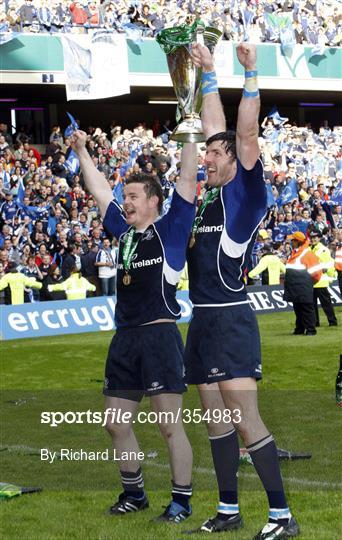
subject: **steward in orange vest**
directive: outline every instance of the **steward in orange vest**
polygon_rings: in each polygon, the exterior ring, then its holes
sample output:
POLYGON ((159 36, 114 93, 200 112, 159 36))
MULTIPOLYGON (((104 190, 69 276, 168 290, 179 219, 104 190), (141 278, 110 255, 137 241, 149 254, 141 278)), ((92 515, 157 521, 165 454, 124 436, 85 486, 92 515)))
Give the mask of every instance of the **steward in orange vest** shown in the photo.
POLYGON ((315 326, 316 320, 314 305, 313 284, 319 281, 322 275, 322 272, 319 259, 309 248, 309 242, 303 233, 297 231, 292 235, 288 237, 292 244, 292 252, 286 264, 285 280, 284 285, 284 299, 293 303, 293 307, 296 315, 296 325, 293 333, 297 334, 316 335, 316 330, 315 326))

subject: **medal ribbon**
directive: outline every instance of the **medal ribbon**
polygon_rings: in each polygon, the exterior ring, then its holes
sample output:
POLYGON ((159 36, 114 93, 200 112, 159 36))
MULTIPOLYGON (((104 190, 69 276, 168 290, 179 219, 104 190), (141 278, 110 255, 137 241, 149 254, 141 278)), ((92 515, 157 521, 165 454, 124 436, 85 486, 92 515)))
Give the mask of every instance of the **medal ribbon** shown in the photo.
POLYGON ((208 191, 206 196, 198 210, 192 229, 192 234, 193 238, 196 235, 198 227, 203 219, 203 214, 208 204, 212 202, 218 197, 220 190, 220 188, 213 188, 212 190, 208 191))
POLYGON ((133 256, 135 252, 140 239, 140 236, 134 243, 133 240, 135 232, 135 228, 133 227, 132 227, 129 232, 125 235, 125 237, 122 255, 123 259, 123 264, 125 272, 126 272, 127 274, 130 269, 131 264, 133 256))

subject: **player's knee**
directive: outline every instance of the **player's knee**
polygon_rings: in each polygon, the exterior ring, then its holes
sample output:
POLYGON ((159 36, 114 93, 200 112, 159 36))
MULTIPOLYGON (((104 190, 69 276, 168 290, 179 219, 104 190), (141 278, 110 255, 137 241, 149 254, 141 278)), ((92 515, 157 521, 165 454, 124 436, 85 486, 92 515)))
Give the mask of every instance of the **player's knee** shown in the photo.
POLYGON ((124 438, 128 436, 131 430, 131 424, 106 421, 105 428, 107 432, 112 436, 110 437, 119 438, 124 438))
POLYGON ((258 433, 260 429, 263 425, 260 416, 257 414, 249 415, 251 416, 241 414, 241 416, 238 423, 234 424, 235 428, 243 440, 248 439, 248 441, 253 433, 258 433))
POLYGON ((205 422, 205 424, 208 434, 209 437, 218 437, 225 434, 229 433, 234 429, 233 425, 222 422, 217 423, 215 422, 205 422))
POLYGON ((160 431, 165 440, 172 438, 174 435, 176 430, 176 426, 175 424, 167 423, 159 423, 158 426, 160 431))

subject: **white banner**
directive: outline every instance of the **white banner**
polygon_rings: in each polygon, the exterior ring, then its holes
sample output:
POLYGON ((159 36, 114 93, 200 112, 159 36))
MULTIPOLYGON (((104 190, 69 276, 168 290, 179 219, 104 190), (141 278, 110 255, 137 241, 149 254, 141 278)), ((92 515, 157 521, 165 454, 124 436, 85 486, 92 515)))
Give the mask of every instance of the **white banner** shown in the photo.
POLYGON ((66 35, 62 38, 64 58, 64 66, 66 81, 67 100, 78 100, 101 99, 130 93, 127 46, 125 36, 99 29, 92 34, 80 35, 66 35))

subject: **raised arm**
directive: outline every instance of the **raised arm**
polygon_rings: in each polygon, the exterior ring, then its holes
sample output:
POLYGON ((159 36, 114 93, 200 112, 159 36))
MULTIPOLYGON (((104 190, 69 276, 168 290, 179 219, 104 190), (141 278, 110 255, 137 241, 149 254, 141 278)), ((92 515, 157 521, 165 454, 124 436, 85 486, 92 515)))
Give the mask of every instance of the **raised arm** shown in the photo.
POLYGON ((220 97, 218 92, 216 75, 214 65, 213 57, 207 47, 195 42, 192 46, 192 57, 195 65, 202 68, 202 92, 203 100, 201 117, 202 121, 203 129, 206 139, 217 133, 226 131, 226 121, 220 97))
POLYGON ((28 287, 32 288, 41 289, 42 287, 42 283, 38 282, 35 278, 29 278, 25 276, 24 283, 25 286, 28 287))
POLYGON ((73 149, 79 157, 80 165, 84 178, 85 184, 89 192, 94 196, 100 211, 102 217, 104 218, 109 204, 113 199, 112 191, 105 177, 101 172, 97 170, 85 146, 86 144, 87 136, 85 132, 77 130, 70 139, 71 145, 73 149))
POLYGON ((0 291, 4 289, 8 286, 9 282, 8 281, 8 275, 9 274, 5 275, 0 279, 0 291))
POLYGON ((176 189, 179 194, 184 199, 193 204, 195 197, 195 192, 197 176, 197 145, 194 143, 185 143, 182 149, 181 158, 181 165, 180 174, 179 178, 177 182, 176 189))
POLYGON ((257 84, 256 55, 256 45, 252 45, 247 43, 240 43, 237 47, 236 51, 239 62, 245 69, 245 81, 244 88, 238 111, 236 142, 237 156, 244 168, 248 170, 253 168, 260 154, 258 142, 259 129, 258 120, 260 109, 260 97, 257 84))

